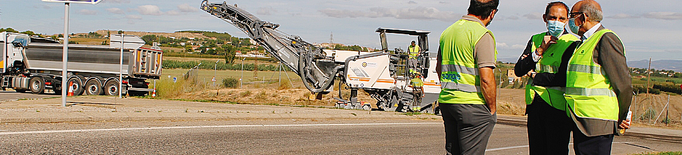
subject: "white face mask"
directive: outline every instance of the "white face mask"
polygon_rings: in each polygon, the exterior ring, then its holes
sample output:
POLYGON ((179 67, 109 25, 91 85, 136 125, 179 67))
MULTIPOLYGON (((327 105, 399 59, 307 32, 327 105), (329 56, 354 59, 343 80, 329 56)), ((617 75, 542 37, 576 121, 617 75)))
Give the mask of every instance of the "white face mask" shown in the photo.
POLYGON ((547 27, 549 34, 555 37, 558 37, 562 35, 564 31, 565 23, 554 20, 551 20, 547 22, 547 27))

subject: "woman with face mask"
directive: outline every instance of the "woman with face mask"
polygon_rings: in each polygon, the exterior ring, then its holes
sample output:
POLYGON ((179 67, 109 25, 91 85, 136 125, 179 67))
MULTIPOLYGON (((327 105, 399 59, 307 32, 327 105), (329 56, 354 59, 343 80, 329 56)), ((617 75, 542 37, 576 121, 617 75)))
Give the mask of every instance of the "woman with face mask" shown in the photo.
POLYGON ((562 2, 552 2, 547 5, 543 19, 546 24, 547 31, 532 36, 523 54, 519 59, 515 67, 515 73, 517 77, 528 76, 531 78, 526 87, 526 101, 527 105, 526 112, 528 116, 528 132, 530 155, 536 154, 540 155, 549 154, 568 154, 568 144, 570 140, 571 124, 571 119, 565 114, 566 101, 563 96, 565 85, 565 74, 567 63, 573 53, 571 49, 575 49, 575 43, 579 39, 566 31, 565 27, 568 21, 569 9, 567 5, 562 2))

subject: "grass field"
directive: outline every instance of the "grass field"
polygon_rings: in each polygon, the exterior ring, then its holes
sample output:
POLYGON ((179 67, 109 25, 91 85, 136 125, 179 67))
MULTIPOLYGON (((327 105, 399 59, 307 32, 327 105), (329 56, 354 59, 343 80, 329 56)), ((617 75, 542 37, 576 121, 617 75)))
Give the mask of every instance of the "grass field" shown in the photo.
POLYGON ((90 45, 102 45, 102 42, 107 41, 109 40, 107 39, 103 39, 85 38, 71 38, 69 39, 70 43, 72 41, 79 43, 77 44, 90 45))

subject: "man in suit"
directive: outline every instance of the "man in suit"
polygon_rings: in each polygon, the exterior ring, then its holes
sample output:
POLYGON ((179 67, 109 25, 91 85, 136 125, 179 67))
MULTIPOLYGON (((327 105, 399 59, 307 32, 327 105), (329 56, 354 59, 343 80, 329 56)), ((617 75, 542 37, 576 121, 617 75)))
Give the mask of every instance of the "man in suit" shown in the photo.
POLYGON ((603 13, 600 4, 593 0, 581 0, 573 6, 570 13, 569 26, 571 31, 579 35, 582 41, 574 52, 566 72, 566 89, 567 113, 575 125, 573 132, 575 153, 579 155, 586 154, 601 154, 606 155, 611 153, 611 147, 614 136, 620 134, 619 129, 629 129, 630 119, 626 120, 631 102, 632 94, 631 77, 626 63, 625 50, 622 42, 616 33, 602 26, 603 13))

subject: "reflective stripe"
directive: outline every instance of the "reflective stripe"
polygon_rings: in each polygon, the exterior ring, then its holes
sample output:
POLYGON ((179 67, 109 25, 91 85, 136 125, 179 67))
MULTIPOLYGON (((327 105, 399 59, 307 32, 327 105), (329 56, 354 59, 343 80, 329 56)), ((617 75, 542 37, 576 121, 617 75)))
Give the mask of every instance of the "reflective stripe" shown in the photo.
POLYGON ((540 65, 540 69, 542 69, 539 71, 546 73, 557 73, 555 72, 557 69, 555 67, 547 65, 540 65))
POLYGON ((594 89, 586 88, 566 88, 566 95, 572 95, 591 96, 600 96, 617 97, 615 93, 611 90, 607 88, 592 88, 594 89))
POLYGON ((472 93, 479 92, 480 89, 481 88, 473 85, 464 84, 460 83, 448 82, 442 82, 441 84, 441 88, 443 89, 460 90, 460 91, 472 93))
POLYGON ((564 92, 566 91, 566 88, 564 87, 546 87, 547 89, 551 89, 564 92))
POLYGON ((568 71, 579 72, 586 73, 597 74, 602 75, 602 68, 599 66, 591 66, 575 64, 569 64, 568 71))
POLYGON ((472 75, 478 76, 478 69, 474 68, 471 68, 463 66, 450 64, 451 65, 443 64, 442 67, 442 72, 455 72, 472 75))

